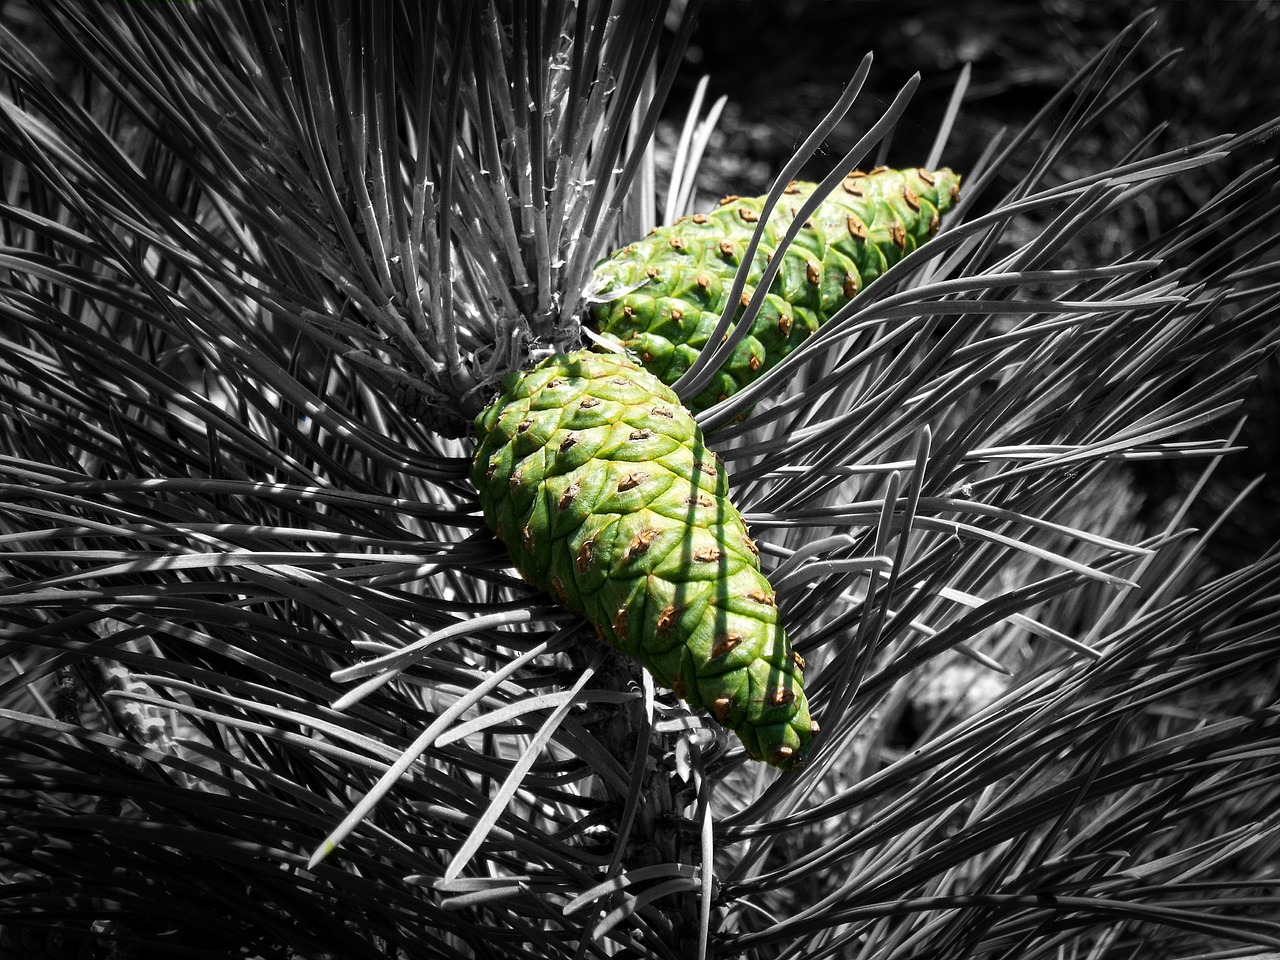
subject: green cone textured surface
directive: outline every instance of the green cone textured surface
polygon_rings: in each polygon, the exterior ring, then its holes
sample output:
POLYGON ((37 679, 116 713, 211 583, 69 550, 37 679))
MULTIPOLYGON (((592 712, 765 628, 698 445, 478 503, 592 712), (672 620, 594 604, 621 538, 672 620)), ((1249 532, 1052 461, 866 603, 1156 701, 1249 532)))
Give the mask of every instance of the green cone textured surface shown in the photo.
MULTIPOLYGON (((784 260, 752 328, 710 384, 687 405, 696 414, 750 383, 795 349, 862 289, 936 233, 942 216, 958 199, 960 178, 949 169, 903 171, 879 168, 868 174, 854 171, 821 203, 784 254, 784 260)), ((602 299, 589 310, 593 328, 625 346, 636 359, 666 384, 672 384, 690 367, 708 341, 722 313, 736 272, 761 217, 765 199, 729 196, 711 214, 697 214, 656 230, 596 265, 594 295, 602 299)), ((797 211, 816 187, 815 183, 792 183, 768 218, 742 300, 744 307, 797 211)))
POLYGON ((670 389, 622 356, 582 352, 550 357, 531 370, 507 376, 496 400, 476 419, 478 446, 471 471, 488 525, 507 546, 515 566, 525 578, 592 623, 603 642, 638 658, 658 683, 736 732, 751 757, 786 769, 802 761, 815 731, 802 685, 802 661, 785 636, 771 586, 760 569, 757 550, 729 497, 724 466, 706 446, 695 420, 670 389))

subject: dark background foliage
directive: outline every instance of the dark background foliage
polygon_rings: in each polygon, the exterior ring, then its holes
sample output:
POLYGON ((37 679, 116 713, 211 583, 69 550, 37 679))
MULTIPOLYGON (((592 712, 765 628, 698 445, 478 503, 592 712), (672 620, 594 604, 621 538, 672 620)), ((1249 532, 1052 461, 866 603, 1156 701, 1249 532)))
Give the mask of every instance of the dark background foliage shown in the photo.
MULTIPOLYGON (((843 144, 875 120, 901 84, 919 70, 923 82, 908 116, 898 125, 888 159, 901 165, 929 150, 956 77, 967 63, 973 73, 961 118, 949 141, 946 159, 958 169, 968 169, 1000 128, 1020 129, 1099 48, 1137 17, 1151 13, 1151 35, 1139 55, 1138 66, 1146 69, 1178 50, 1177 62, 1138 89, 1114 122, 1134 131, 1166 121, 1165 143, 1173 144, 1253 125, 1280 111, 1280 86, 1270 82, 1280 50, 1280 6, 1266 0, 1226 0, 1204 3, 1175 0, 992 0, 957 4, 926 0, 807 0, 785 3, 709 0, 702 6, 686 69, 671 98, 671 109, 680 110, 701 74, 710 76, 710 93, 731 98, 722 126, 731 158, 716 150, 707 163, 717 176, 732 176, 723 185, 743 193, 767 188, 770 178, 831 105, 866 51, 876 54, 873 88, 860 98, 833 137, 843 144)), ((1117 160, 1125 148, 1117 129, 1097 131, 1098 160, 1117 160)), ((821 154, 804 173, 824 173, 821 154)))

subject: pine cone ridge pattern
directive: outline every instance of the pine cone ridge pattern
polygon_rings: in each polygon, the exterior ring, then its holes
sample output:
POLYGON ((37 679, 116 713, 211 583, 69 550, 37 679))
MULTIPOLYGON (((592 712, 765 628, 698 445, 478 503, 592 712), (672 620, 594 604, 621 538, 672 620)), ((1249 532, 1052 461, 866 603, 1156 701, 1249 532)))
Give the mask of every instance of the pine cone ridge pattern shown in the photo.
MULTIPOLYGON (((749 332, 711 382, 688 406, 696 414, 743 388, 786 357, 860 291, 937 233, 942 216, 958 200, 960 178, 948 168, 899 170, 878 167, 870 173, 853 172, 821 202, 784 254, 784 261, 749 332)), ((622 249, 596 266, 595 279, 597 303, 588 313, 592 327, 622 345, 637 361, 666 384, 672 384, 691 366, 708 342, 723 311, 735 276, 762 214, 766 198, 728 196, 712 212, 685 217, 622 249)), ((765 231, 750 270, 741 305, 745 306, 803 201, 817 188, 815 183, 792 182, 765 222, 765 231)))
POLYGON ((791 769, 804 759, 815 730, 803 688, 803 663, 786 638, 771 585, 761 571, 757 550, 729 496, 724 466, 705 445, 699 427, 671 389, 621 356, 583 352, 550 357, 531 370, 508 375, 496 400, 477 420, 478 445, 472 472, 487 523, 504 543, 523 577, 590 622, 603 642, 638 658, 659 684, 737 733, 751 758, 791 769))

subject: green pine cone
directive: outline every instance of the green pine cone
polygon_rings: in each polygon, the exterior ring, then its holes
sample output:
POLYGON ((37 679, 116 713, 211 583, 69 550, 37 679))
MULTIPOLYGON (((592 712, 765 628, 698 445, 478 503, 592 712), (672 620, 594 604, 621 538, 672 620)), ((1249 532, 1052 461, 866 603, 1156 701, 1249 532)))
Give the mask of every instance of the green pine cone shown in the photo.
MULTIPOLYGON (((751 383, 795 349, 859 291, 936 233, 942 216, 958 199, 960 177, 949 169, 901 171, 878 167, 869 174, 854 171, 823 201, 789 247, 766 300, 751 329, 708 387, 688 404, 695 414, 751 383)), ((762 213, 765 197, 745 198, 729 196, 713 212, 685 218, 653 232, 598 264, 594 276, 595 295, 601 299, 588 311, 592 327, 621 344, 663 383, 672 384, 690 367, 708 341, 722 313, 735 274, 762 213)), ((817 186, 811 183, 791 183, 768 220, 741 302, 744 307, 801 203, 817 186)))
POLYGON ((794 652, 782 628, 772 588, 760 569, 757 550, 729 497, 723 464, 705 445, 697 423, 668 387, 621 356, 581 352, 550 357, 532 370, 508 375, 496 400, 476 419, 478 446, 471 469, 487 523, 508 548, 516 569, 528 580, 592 623, 602 641, 639 659, 658 683, 736 732, 751 757, 787 769, 801 762, 816 731, 802 686, 802 659, 794 652))

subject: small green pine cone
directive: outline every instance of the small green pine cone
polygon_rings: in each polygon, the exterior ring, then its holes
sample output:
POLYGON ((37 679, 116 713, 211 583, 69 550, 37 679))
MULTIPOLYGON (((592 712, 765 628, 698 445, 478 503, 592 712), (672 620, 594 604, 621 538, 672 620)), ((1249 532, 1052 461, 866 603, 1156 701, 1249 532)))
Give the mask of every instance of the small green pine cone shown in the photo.
MULTIPOLYGON (((942 216, 958 199, 960 178, 949 169, 901 171, 878 167, 869 174, 854 171, 822 202, 789 247, 763 307, 746 336, 709 386, 688 404, 695 414, 747 385, 791 353, 858 292, 935 234, 942 216)), ((593 328, 620 343, 663 383, 672 384, 690 367, 708 341, 724 309, 732 281, 762 213, 765 199, 729 196, 713 212, 686 217, 621 250, 597 266, 593 281, 597 301, 588 315, 593 328)), ((744 307, 803 200, 817 187, 811 183, 792 183, 769 218, 741 300, 744 307)))
POLYGON ((551 357, 530 371, 508 375, 496 400, 476 419, 478 446, 471 471, 488 525, 507 546, 515 566, 526 579, 592 623, 603 642, 638 658, 658 682, 695 708, 703 708, 738 735, 751 758, 789 769, 802 761, 817 727, 810 718, 802 677, 803 662, 785 636, 771 586, 760 569, 757 550, 729 496, 724 466, 705 445, 697 423, 668 387, 621 356, 582 352, 551 357))

